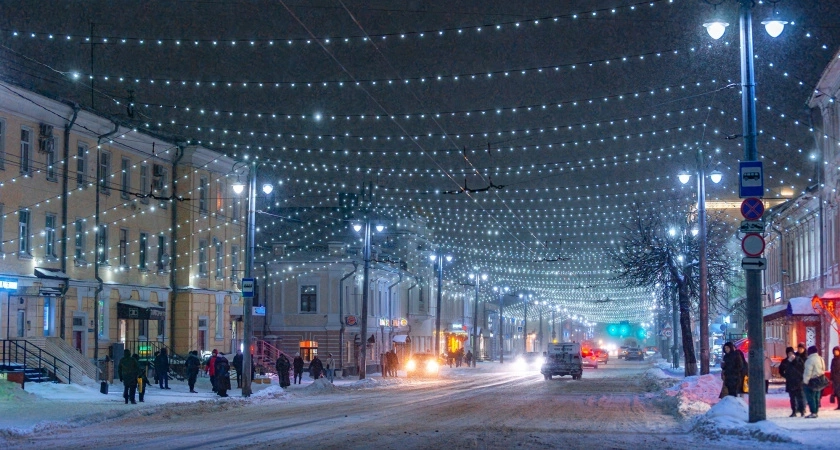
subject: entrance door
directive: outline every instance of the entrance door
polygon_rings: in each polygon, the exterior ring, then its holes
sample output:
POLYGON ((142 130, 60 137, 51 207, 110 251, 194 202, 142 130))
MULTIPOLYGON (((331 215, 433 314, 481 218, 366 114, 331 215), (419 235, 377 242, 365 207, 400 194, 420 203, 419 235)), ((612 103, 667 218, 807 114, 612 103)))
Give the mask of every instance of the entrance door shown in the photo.
POLYGON ((26 310, 18 310, 17 315, 17 337, 22 338, 26 337, 26 310))
POLYGON ((72 338, 73 340, 73 345, 75 349, 81 353, 85 353, 83 351, 83 332, 81 331, 75 331, 74 329, 72 338))

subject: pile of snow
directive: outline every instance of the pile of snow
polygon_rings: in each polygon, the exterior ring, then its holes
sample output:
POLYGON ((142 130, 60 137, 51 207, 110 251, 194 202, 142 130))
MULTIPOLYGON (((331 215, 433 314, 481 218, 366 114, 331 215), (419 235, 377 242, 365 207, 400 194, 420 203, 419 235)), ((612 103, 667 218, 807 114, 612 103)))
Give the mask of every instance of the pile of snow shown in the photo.
POLYGON ((269 399, 287 399, 291 396, 286 390, 282 388, 278 385, 271 385, 266 388, 253 393, 250 397, 258 400, 269 399))
POLYGON ((326 393, 335 392, 337 389, 334 384, 325 378, 319 378, 303 389, 304 391, 316 393, 326 393))
POLYGON ((679 415, 686 418, 705 413, 715 404, 719 402, 719 397, 722 387, 722 381, 719 376, 709 374, 705 375, 686 377, 680 382, 664 391, 666 395, 673 397, 677 400, 676 408, 679 415))
POLYGON ((664 372, 661 368, 655 367, 650 369, 646 372, 645 376, 656 379, 661 379, 670 380, 674 378, 674 377, 664 372))
POLYGON ((697 419, 693 430, 700 432, 709 439, 719 439, 723 436, 736 436, 747 437, 765 442, 780 442, 787 443, 796 442, 786 435, 790 433, 767 420, 752 424, 748 423, 749 407, 743 399, 738 397, 726 396, 704 414, 697 419))
POLYGON ((364 389, 407 384, 411 382, 406 378, 392 377, 388 378, 374 377, 371 377, 346 384, 346 387, 352 389, 364 389))

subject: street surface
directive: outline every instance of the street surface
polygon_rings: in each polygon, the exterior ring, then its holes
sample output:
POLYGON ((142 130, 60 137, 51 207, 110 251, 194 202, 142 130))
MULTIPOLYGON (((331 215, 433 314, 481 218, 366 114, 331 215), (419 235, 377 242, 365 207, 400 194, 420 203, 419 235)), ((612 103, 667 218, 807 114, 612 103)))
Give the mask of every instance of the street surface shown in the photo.
MULTIPOLYGON (((325 448, 579 448, 584 449, 625 448, 685 449, 711 445, 703 436, 688 430, 688 425, 675 416, 672 405, 658 393, 655 381, 643 376, 649 363, 612 361, 608 365, 586 370, 581 382, 565 377, 547 381, 537 372, 512 371, 513 364, 482 363, 478 369, 445 369, 440 380, 385 379, 366 388, 364 383, 342 384, 338 387, 309 385, 293 386, 290 392, 272 396, 256 396, 246 401, 235 397, 191 403, 169 404, 142 408, 125 405, 132 412, 107 420, 76 427, 50 429, 4 442, 7 448, 258 448, 280 445, 325 448)), ((70 404, 68 408, 85 408, 85 404, 70 404)), ((744 442, 743 448, 753 448, 756 443, 744 442)), ((727 440, 727 449, 739 447, 727 440)), ((153 386, 149 395, 158 394, 153 386)), ((763 449, 774 446, 763 442, 763 449)))

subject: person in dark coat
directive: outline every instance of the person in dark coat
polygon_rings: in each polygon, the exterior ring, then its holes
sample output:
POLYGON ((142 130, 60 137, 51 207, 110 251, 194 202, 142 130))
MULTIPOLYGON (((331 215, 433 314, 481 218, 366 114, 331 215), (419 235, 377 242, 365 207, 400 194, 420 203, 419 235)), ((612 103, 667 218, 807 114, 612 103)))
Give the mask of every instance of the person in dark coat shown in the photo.
POLYGON ((302 380, 302 376, 304 364, 304 362, 299 353, 297 353, 293 361, 293 366, 294 384, 300 384, 302 380))
POLYGON ((123 382, 124 386, 124 391, 123 396, 126 403, 136 404, 135 398, 135 394, 137 386, 137 380, 139 373, 138 361, 131 357, 131 351, 126 349, 123 356, 118 366, 118 374, 119 380, 123 382))
POLYGON ((724 357, 721 365, 724 385, 726 386, 729 396, 737 396, 743 387, 743 368, 742 357, 739 351, 737 350, 732 342, 728 342, 723 345, 724 357))
POLYGON ((833 395, 835 400, 838 405, 836 410, 840 410, 840 346, 835 346, 833 349, 833 357, 831 361, 830 370, 830 380, 833 386, 833 395))
POLYGON ((195 385, 200 367, 201 363, 196 350, 194 350, 189 352, 188 356, 185 362, 186 369, 188 380, 189 392, 193 393, 197 393, 195 390, 195 385))
POLYGON ((230 366, 229 362, 222 352, 220 352, 215 359, 215 371, 217 394, 222 397, 228 397, 227 391, 231 389, 230 376, 230 366))
POLYGON ((210 379, 213 392, 217 392, 217 386, 215 372, 215 363, 217 356, 218 358, 218 353, 217 349, 213 349, 210 357, 208 361, 205 369, 210 379))
POLYGON ((232 361, 233 368, 236 370, 236 378, 237 388, 241 387, 242 374, 243 366, 243 356, 241 351, 237 349, 237 352, 232 361))
POLYGON ((390 376, 394 377, 398 377, 397 371, 399 367, 399 359, 395 351, 392 350, 387 353, 388 359, 388 365, 390 376))
POLYGON ((158 381, 160 389, 170 389, 168 385, 168 381, 169 363, 168 352, 166 348, 162 348, 159 355, 155 358, 154 363, 155 371, 158 381))
POLYGON ((281 353, 278 358, 275 365, 278 375, 279 383, 281 388, 285 388, 291 385, 290 381, 289 372, 291 365, 288 358, 285 354, 281 353))
POLYGON ((808 356, 806 352, 806 347, 805 343, 800 342, 799 344, 798 342, 796 354, 797 358, 801 360, 803 365, 808 356))
POLYGON ((316 380, 320 378, 322 374, 323 370, 323 365, 321 361, 315 354, 310 362, 310 372, 313 379, 316 380))
POLYGON ((785 389, 789 396, 792 413, 789 417, 795 417, 798 413, 804 417, 805 407, 805 399, 803 389, 803 376, 804 364, 797 356, 793 347, 787 347, 786 351, 787 357, 780 363, 779 370, 780 375, 785 379, 785 389))
POLYGON ((144 363, 140 362, 140 358, 138 354, 134 353, 131 357, 137 361, 139 370, 137 380, 137 384, 138 402, 144 402, 144 398, 149 382, 147 377, 147 373, 148 363, 144 363))

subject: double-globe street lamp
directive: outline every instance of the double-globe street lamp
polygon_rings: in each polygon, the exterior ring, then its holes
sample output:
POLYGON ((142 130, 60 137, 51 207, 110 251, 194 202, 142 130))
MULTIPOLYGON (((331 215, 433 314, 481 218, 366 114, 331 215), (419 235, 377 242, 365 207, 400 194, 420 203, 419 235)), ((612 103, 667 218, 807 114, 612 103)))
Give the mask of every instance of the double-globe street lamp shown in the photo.
MULTIPOLYGON (((253 279, 253 274, 255 255, 255 219, 256 185, 256 162, 240 162, 233 164, 232 170, 237 176, 237 180, 232 185, 233 192, 240 196, 245 189, 245 184, 240 180, 238 170, 248 165, 248 178, 246 228, 246 246, 244 279, 253 279)), ((253 299, 243 297, 243 339, 242 343, 243 351, 243 374, 241 386, 243 397, 248 397, 252 394, 251 383, 251 369, 252 365, 251 356, 251 335, 253 331, 252 315, 253 305, 253 299)), ((266 182, 263 186, 263 192, 268 196, 273 190, 273 185, 266 182)), ((257 287, 254 285, 254 293, 257 287)))
MULTIPOLYGON (((369 290, 369 277, 371 257, 371 244, 372 222, 368 217, 362 222, 353 223, 352 228, 358 233, 363 233, 363 258, 364 262, 363 277, 362 302, 360 325, 361 346, 359 356, 359 379, 362 380, 366 378, 367 338, 368 314, 369 290)), ((378 223, 372 226, 380 233, 385 230, 385 226, 378 223)))
MULTIPOLYGON (((763 365, 764 349, 763 322, 761 294, 761 270, 745 269, 746 301, 746 311, 748 331, 748 338, 750 342, 749 359, 749 423, 766 420, 766 412, 763 365)), ((752 8, 755 4, 755 0, 737 0, 739 5, 740 48, 742 111, 742 120, 744 144, 744 161, 757 161, 757 122, 756 118, 754 61, 752 29, 752 8)), ((778 17, 775 6, 780 0, 768 0, 773 6, 773 14, 770 19, 762 22, 769 35, 774 38, 779 36, 787 22, 778 17)), ((714 20, 704 24, 712 38, 719 39, 724 34, 727 23, 722 20, 714 20)), ((723 0, 715 1, 705 0, 713 5, 721 4, 723 0)))
POLYGON ((480 281, 483 280, 485 281, 489 278, 487 274, 473 274, 469 274, 469 278, 474 280, 475 293, 474 308, 472 333, 472 350, 473 356, 471 362, 472 367, 476 367, 476 362, 478 354, 478 336, 477 332, 478 318, 478 309, 479 297, 480 281))
POLYGON ((498 335, 499 349, 499 360, 500 364, 504 364, 504 333, 503 310, 503 299, 505 295, 506 295, 510 288, 506 286, 501 287, 497 286, 492 289, 499 294, 499 328, 497 332, 499 336, 498 335))
MULTIPOLYGON (((696 154, 697 159, 696 164, 698 208, 699 260, 700 293, 699 308, 700 332, 700 375, 709 374, 710 369, 709 364, 710 353, 709 344, 709 310, 708 287, 708 267, 706 250, 707 244, 706 197, 705 174, 706 168, 702 149, 698 147, 696 154)), ((722 173, 716 169, 708 175, 712 182, 718 184, 722 178, 722 173)), ((680 182, 685 185, 691 180, 691 174, 687 171, 683 171, 678 176, 680 182)))
POLYGON ((440 354, 440 331, 442 296, 442 290, 443 268, 444 260, 451 262, 453 258, 451 255, 444 255, 440 249, 435 253, 431 254, 430 258, 432 262, 437 264, 437 270, 438 274, 437 287, 436 312, 434 338, 434 350, 437 358, 440 354))

